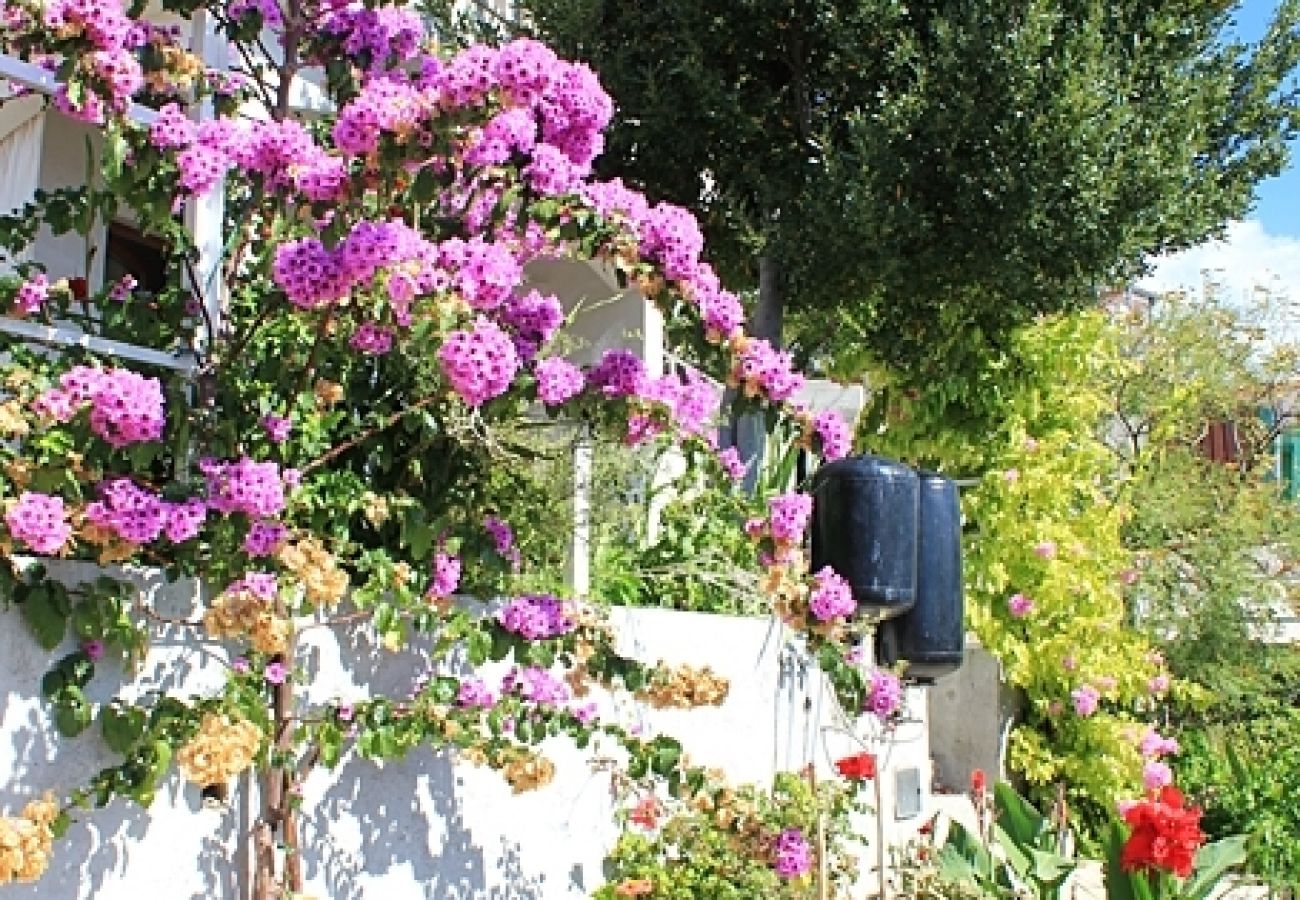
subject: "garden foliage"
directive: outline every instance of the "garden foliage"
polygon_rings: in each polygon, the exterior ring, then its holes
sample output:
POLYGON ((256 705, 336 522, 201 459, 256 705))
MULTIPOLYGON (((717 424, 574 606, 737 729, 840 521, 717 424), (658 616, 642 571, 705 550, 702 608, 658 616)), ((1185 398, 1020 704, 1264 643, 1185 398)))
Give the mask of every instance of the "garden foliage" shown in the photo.
MULTIPOLYGON (((261 774, 263 808, 255 827, 256 897, 302 889, 294 845, 297 796, 304 777, 352 752, 382 760, 427 747, 498 770, 517 792, 546 785, 554 769, 538 745, 561 734, 582 746, 603 739, 632 778, 697 797, 706 785, 672 738, 631 733, 586 695, 591 686, 633 693, 651 703, 716 702, 726 689, 707 668, 650 666, 624 656, 597 608, 557 590, 568 530, 546 531, 548 503, 534 464, 588 433, 625 446, 677 443, 701 479, 739 478, 743 461, 712 444, 718 395, 707 374, 736 388, 742 406, 789 424, 802 446, 832 459, 848 452, 845 424, 791 405, 804 379, 772 344, 745 335, 742 303, 719 282, 692 214, 591 174, 614 108, 593 72, 528 39, 439 56, 415 10, 396 4, 165 1, 183 28, 150 22, 143 2, 57 0, 6 4, 2 50, 54 73, 53 112, 88 124, 88 176, 82 185, 35 193, 27 207, 0 215, 0 244, 11 270, 0 282, 2 314, 177 354, 193 367, 154 367, 96 348, 2 337, 0 587, 46 650, 64 649, 41 685, 58 729, 70 738, 96 725, 122 760, 68 791, 55 818, 42 805, 23 818, 42 852, 81 810, 124 795, 147 806, 174 763, 197 788, 218 791, 250 766, 261 774), (563 354, 569 309, 529 284, 529 266, 561 259, 597 267, 616 293, 632 285, 663 312, 674 347, 694 364, 661 376, 630 350, 608 349, 581 368, 563 354), (98 668, 121 665, 128 680, 161 625, 228 651, 226 686, 209 696, 152 695, 95 706, 83 690, 98 668), (89 270, 53 271, 23 254, 42 231, 91 239, 101 224, 126 218, 163 249, 166 277, 148 290, 130 275, 103 286, 88 283, 89 270), (412 647, 420 660, 409 692, 326 698, 311 693, 314 659, 298 641, 309 630, 386 654, 412 647), (200 580, 209 591, 188 617, 159 611, 114 568, 129 563, 200 580), (220 252, 195 242, 187 219, 216 196, 225 210, 220 252), (230 47, 233 70, 209 70, 190 44, 190 24, 230 47), (62 559, 97 561, 105 577, 77 585, 59 579, 62 559), (290 104, 305 75, 323 92, 310 116, 290 104)), ((856 715, 868 697, 864 673, 844 658, 855 636, 847 585, 828 569, 809 578, 802 549, 811 498, 794 490, 773 496, 742 534, 779 610, 831 673, 843 705, 856 715)), ((8 865, 0 879, 37 876, 49 854, 8 865)))

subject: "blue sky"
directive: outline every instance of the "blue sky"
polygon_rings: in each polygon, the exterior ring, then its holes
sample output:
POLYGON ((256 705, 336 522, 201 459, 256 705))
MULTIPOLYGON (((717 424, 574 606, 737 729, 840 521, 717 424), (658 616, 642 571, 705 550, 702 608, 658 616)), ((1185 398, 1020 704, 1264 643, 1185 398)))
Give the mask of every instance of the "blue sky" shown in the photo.
MULTIPOLYGON (((1268 180, 1260 185, 1258 201, 1252 217, 1258 219, 1270 234, 1300 236, 1300 164, 1293 160, 1290 168, 1279 177, 1268 180)), ((1241 39, 1253 41, 1261 37, 1278 4, 1276 0, 1245 0, 1235 17, 1236 23, 1234 30, 1241 39)), ((1300 156, 1300 142, 1293 142, 1292 156, 1300 156)))
MULTIPOLYGON (((1209 242, 1198 247, 1156 260, 1153 274, 1140 282, 1143 286, 1162 291, 1181 290, 1199 292, 1207 277, 1222 285, 1228 296, 1246 302, 1261 288, 1290 302, 1278 305, 1280 319, 1276 324, 1300 338, 1300 158, 1300 141, 1293 142, 1291 166, 1281 174, 1258 185, 1256 205, 1243 221, 1230 223, 1224 240, 1209 242)), ((1242 40, 1255 41, 1262 35, 1278 4, 1278 0, 1244 0, 1236 13, 1232 31, 1242 40)))

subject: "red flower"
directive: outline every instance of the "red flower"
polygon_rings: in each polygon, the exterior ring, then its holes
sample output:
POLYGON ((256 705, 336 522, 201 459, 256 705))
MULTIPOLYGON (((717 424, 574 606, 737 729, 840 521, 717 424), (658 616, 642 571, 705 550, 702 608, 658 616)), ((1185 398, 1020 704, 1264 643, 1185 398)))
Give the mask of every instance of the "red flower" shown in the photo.
POLYGON ((1176 788, 1166 785, 1155 799, 1135 804, 1125 812, 1124 817, 1132 831, 1122 850, 1121 864, 1124 871, 1145 870, 1165 870, 1182 878, 1191 874, 1196 853, 1206 837, 1199 827, 1201 811, 1198 807, 1184 807, 1184 798, 1176 788))
POLYGON ((835 766, 840 775, 851 780, 869 780, 875 778, 877 772, 875 755, 867 752, 862 752, 836 761, 835 766))
POLYGON ((661 804, 653 794, 648 794, 640 800, 629 814, 630 821, 648 830, 652 830, 656 828, 663 811, 661 804))
POLYGON ((985 772, 981 769, 977 768, 971 771, 971 790, 973 794, 981 795, 986 791, 987 785, 985 772))
POLYGON ((74 277, 68 279, 69 289, 74 299, 81 301, 87 300, 88 295, 88 285, 87 280, 83 277, 74 277))

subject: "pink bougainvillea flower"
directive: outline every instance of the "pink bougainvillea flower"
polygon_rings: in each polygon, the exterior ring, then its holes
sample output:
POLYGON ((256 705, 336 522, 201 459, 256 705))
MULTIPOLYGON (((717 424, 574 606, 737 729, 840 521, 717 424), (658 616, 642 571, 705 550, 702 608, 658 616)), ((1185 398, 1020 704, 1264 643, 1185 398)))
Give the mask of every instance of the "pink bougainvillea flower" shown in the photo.
POLYGON ((1034 608, 1034 603, 1032 599, 1021 593, 1015 593, 1008 600, 1008 609, 1011 615, 1017 618, 1022 618, 1030 614, 1034 608))
POLYGON ((1097 711, 1101 693, 1094 687, 1090 685, 1085 685, 1073 691, 1071 695, 1076 713, 1082 717, 1089 717, 1097 711))

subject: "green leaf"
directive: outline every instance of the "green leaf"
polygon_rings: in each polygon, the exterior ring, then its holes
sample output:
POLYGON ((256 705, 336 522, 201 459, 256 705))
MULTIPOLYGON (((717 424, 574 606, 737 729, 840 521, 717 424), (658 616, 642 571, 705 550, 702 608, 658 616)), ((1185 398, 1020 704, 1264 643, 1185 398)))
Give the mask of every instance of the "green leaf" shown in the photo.
POLYGON ((470 632, 466 639, 467 657, 471 666, 476 667, 482 666, 488 660, 492 647, 492 639, 487 633, 477 630, 470 632))
POLYGON ((1234 835, 1206 845, 1200 848, 1195 859, 1194 870, 1190 879, 1183 888, 1182 897, 1186 900, 1204 900, 1211 895, 1227 871, 1245 863, 1247 859, 1246 847, 1248 835, 1234 835))
POLYGON ((22 607, 24 617, 41 647, 47 650, 53 650, 60 644, 64 637, 67 625, 67 614, 59 610, 53 592, 43 583, 27 591, 22 607))
POLYGON ((1150 883, 1145 874, 1124 872, 1121 862, 1123 849, 1128 837, 1128 828, 1122 822, 1113 822, 1105 836, 1106 859, 1104 869, 1104 878, 1107 900, 1154 900, 1150 883))
POLYGON ((996 820, 1010 841, 1022 848, 1027 849, 1035 845, 1044 828, 1044 819, 1033 806, 1007 783, 998 781, 994 787, 994 797, 997 814, 996 820))
POLYGON ((55 667, 44 674, 41 683, 42 696, 49 701, 68 684, 67 676, 61 667, 55 667))
POLYGON ((1077 865, 1072 861, 1050 851, 1032 848, 1029 853, 1033 861, 1033 865, 1029 875, 1040 887, 1050 890, 1060 887, 1075 869, 1077 865))
POLYGON ((67 811, 62 811, 56 817, 51 824, 51 832, 56 840, 64 837, 69 829, 71 822, 70 816, 67 811))
POLYGON ((101 713, 101 727, 104 738, 109 747, 120 753, 126 754, 145 733, 148 719, 146 712, 137 707, 115 703, 105 707, 101 713))
POLYGON ((81 690, 74 686, 68 686, 55 697, 55 712, 54 719, 57 730, 65 737, 75 737, 85 730, 91 723, 93 718, 93 708, 81 690))
POLYGON ((681 744, 671 738, 661 737, 655 740, 653 753, 651 760, 651 769, 655 774, 666 777, 674 770, 681 758, 682 752, 681 744))
POLYGON ((994 865, 993 858, 981 840, 958 822, 953 821, 950 825, 946 841, 938 854, 940 872, 960 883, 975 887, 979 886, 992 876, 994 865))

